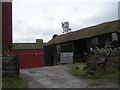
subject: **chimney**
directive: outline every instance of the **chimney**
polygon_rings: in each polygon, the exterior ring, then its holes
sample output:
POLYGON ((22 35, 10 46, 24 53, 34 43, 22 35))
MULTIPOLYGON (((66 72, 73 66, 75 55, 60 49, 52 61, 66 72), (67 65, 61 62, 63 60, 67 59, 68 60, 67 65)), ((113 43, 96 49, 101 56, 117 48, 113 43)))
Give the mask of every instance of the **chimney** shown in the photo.
POLYGON ((41 39, 36 39, 36 44, 39 45, 43 45, 43 40, 41 39))

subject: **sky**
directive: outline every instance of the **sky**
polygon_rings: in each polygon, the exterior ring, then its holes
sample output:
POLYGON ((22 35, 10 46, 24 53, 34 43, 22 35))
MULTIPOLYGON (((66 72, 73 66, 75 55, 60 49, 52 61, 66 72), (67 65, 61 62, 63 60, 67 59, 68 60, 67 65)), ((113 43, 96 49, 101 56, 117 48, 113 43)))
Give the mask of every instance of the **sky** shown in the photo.
POLYGON ((35 43, 36 41, 36 39, 43 39, 44 42, 48 42, 52 37, 54 34, 59 34, 57 35, 63 34, 61 23, 62 22, 68 21, 72 32, 73 31, 79 30, 83 28, 95 25, 106 22, 113 21, 118 19, 118 1, 120 0, 13 0, 13 43, 35 43))

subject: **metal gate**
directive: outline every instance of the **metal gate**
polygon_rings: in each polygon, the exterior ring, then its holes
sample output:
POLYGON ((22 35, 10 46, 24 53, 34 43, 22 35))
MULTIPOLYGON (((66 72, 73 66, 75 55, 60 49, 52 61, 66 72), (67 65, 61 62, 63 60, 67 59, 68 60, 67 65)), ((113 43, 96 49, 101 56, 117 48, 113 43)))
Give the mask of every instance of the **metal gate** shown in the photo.
POLYGON ((63 52, 65 53, 60 53, 60 63, 73 63, 73 52, 63 52))

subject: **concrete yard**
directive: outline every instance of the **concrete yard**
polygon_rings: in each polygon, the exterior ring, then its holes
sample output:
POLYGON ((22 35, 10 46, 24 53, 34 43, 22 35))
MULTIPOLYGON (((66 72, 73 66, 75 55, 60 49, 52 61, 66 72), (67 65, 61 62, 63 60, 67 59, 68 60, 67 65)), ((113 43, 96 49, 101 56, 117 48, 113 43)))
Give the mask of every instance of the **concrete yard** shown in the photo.
POLYGON ((52 66, 39 68, 23 69, 20 70, 20 74, 26 78, 29 82, 29 88, 118 88, 118 85, 113 82, 114 81, 106 80, 92 80, 84 79, 72 76, 72 75, 67 72, 67 70, 68 70, 70 66, 66 65, 62 65, 64 66, 52 66))

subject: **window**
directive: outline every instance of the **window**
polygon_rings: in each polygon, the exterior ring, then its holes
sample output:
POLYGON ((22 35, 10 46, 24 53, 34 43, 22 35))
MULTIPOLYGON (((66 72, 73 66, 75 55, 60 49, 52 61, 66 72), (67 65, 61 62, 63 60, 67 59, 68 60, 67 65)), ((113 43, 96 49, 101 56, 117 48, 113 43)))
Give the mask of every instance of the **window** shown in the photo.
POLYGON ((112 41, 117 41, 118 40, 118 36, 117 33, 112 33, 112 41))

